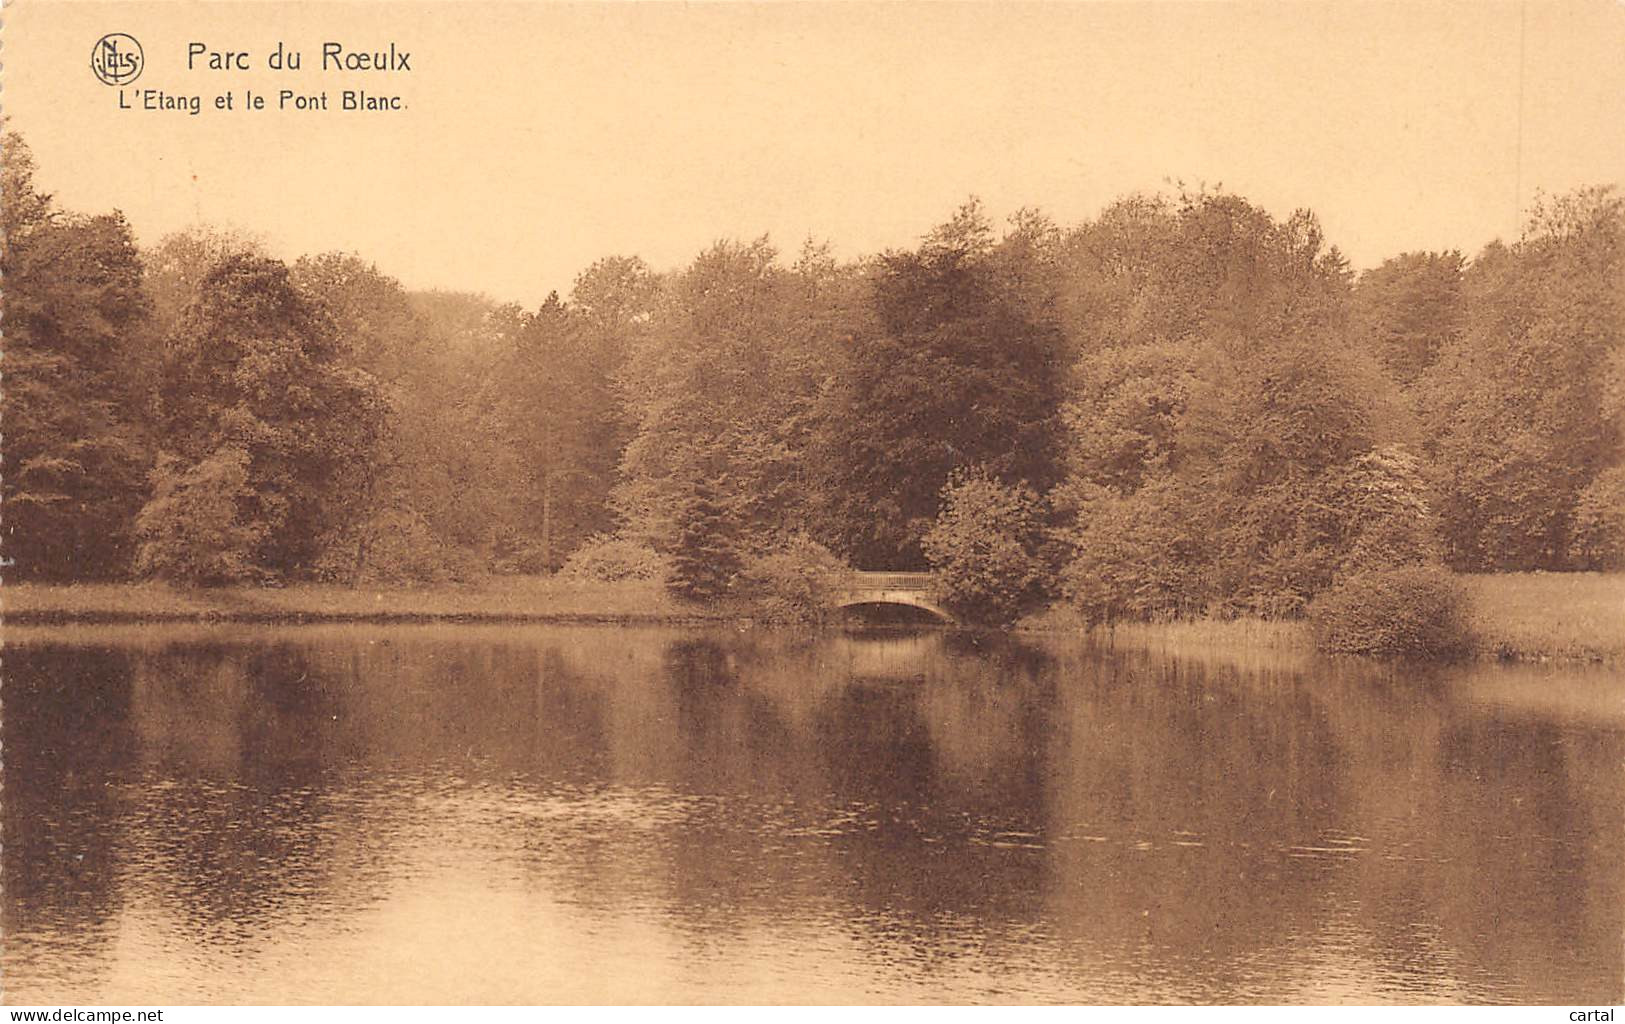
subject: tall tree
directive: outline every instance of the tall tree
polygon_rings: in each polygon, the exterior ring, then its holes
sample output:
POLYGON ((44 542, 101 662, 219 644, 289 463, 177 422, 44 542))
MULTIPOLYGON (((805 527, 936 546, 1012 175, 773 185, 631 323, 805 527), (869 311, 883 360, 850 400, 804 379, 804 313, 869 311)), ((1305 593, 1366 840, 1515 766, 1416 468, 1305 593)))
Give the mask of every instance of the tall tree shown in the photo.
POLYGON ((363 578, 414 577, 432 573, 437 563, 434 539, 428 535, 409 468, 423 457, 421 426, 412 419, 424 411, 415 390, 434 390, 444 399, 451 383, 422 372, 429 347, 427 327, 398 281, 380 272, 376 266, 355 254, 334 252, 300 259, 290 270, 290 281, 331 325, 339 362, 369 373, 377 382, 382 418, 370 458, 346 467, 330 491, 332 501, 343 510, 323 539, 320 567, 323 574, 355 583, 363 578))
POLYGON ((263 258, 232 255, 209 272, 168 343, 161 396, 165 448, 178 457, 170 471, 180 473, 226 452, 241 452, 246 461, 247 492, 242 503, 242 523, 264 533, 252 560, 263 571, 295 577, 313 571, 325 537, 349 510, 346 501, 355 474, 369 467, 384 414, 375 379, 348 362, 328 316, 296 290, 283 263, 263 258))
MULTIPOLYGON (((1077 515, 1078 560, 1072 586, 1103 614, 1140 614, 1215 606, 1271 615, 1296 614, 1344 568, 1370 517, 1344 506, 1349 481, 1369 476, 1363 459, 1389 439, 1386 390, 1373 362, 1349 342, 1349 271, 1337 251, 1326 246, 1314 217, 1303 211, 1281 222, 1232 195, 1185 195, 1178 204, 1139 204, 1113 211, 1074 238, 1068 290, 1081 298, 1073 308, 1099 311, 1082 340, 1066 417, 1073 436, 1068 482, 1055 497, 1077 515)), ((1371 466, 1410 465, 1401 455, 1371 466)), ((1398 550, 1372 542, 1360 551, 1398 550)))
POLYGON ((788 323, 791 276, 776 264, 776 251, 764 237, 748 244, 722 242, 703 252, 687 270, 667 283, 641 346, 630 355, 622 386, 637 429, 623 456, 615 503, 632 532, 668 548, 678 533, 675 512, 708 480, 723 514, 751 534, 767 535, 802 525, 804 503, 800 455, 786 426, 791 411, 804 407, 808 378, 792 343, 806 338, 788 323))
POLYGON ((1544 203, 1534 212, 1527 235, 1512 247, 1492 245, 1475 260, 1464 281, 1466 314, 1462 336, 1447 349, 1419 386, 1417 403, 1427 428, 1425 449, 1435 466, 1450 562, 1457 568, 1473 570, 1562 569, 1574 566, 1573 519, 1582 493, 1603 472, 1625 459, 1614 396, 1625 338, 1625 200, 1610 189, 1588 189, 1544 203))
POLYGON ((1010 267, 996 261, 992 229, 974 200, 926 238, 918 251, 888 253, 875 267, 872 286, 873 329, 854 332, 824 394, 818 441, 819 487, 833 541, 858 564, 876 567, 924 567, 921 539, 935 520, 943 487, 955 469, 979 465, 998 480, 1046 491, 1058 476, 1058 424, 1063 338, 1054 319, 1034 319, 1039 303, 1001 287, 1010 267))
POLYGON ((695 483, 693 493, 675 509, 675 527, 671 558, 673 570, 667 587, 679 597, 699 601, 714 601, 728 594, 743 564, 739 534, 741 525, 721 496, 717 481, 701 479, 695 483))
POLYGON ((501 415, 515 456, 520 515, 529 553, 527 563, 539 569, 555 570, 573 548, 591 534, 610 531, 612 516, 606 504, 620 454, 623 418, 614 382, 619 372, 620 336, 559 301, 554 293, 536 313, 525 316, 503 358, 501 415))
POLYGON ((501 353, 510 348, 519 323, 518 309, 498 306, 485 296, 429 291, 410 295, 412 305, 425 331, 421 345, 414 349, 396 398, 402 407, 392 439, 412 520, 450 551, 466 552, 475 565, 489 564, 512 531, 515 495, 508 482, 515 472, 513 448, 500 425, 501 353))
POLYGON ((5 442, 3 484, 4 552, 24 578, 63 579, 98 578, 126 571, 132 558, 132 519, 144 496, 147 455, 142 396, 132 364, 138 363, 148 305, 141 289, 141 264, 128 225, 120 214, 86 217, 64 215, 34 186, 32 156, 19 136, 8 133, 0 143, 5 151, 3 194, 5 246, 0 259, 5 305, 5 442))

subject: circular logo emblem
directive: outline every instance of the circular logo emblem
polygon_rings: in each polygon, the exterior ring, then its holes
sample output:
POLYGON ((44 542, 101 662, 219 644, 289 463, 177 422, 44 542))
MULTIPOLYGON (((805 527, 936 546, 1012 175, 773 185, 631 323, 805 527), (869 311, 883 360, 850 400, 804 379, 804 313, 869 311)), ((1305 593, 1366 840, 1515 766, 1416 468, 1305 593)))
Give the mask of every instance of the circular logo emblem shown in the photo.
POLYGON ((144 54, 138 41, 130 35, 122 33, 114 33, 103 36, 95 45, 91 59, 91 68, 99 80, 110 86, 121 86, 134 81, 141 73, 144 67, 144 54))

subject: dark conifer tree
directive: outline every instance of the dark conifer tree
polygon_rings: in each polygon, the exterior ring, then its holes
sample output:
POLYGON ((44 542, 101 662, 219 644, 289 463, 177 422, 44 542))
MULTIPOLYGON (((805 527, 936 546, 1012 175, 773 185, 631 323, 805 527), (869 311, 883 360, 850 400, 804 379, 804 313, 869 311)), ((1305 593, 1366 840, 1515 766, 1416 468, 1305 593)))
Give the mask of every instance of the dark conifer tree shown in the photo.
POLYGON ((742 565, 738 524, 733 521, 714 481, 706 480, 697 485, 692 497, 677 515, 677 544, 672 554, 673 572, 669 585, 673 593, 688 600, 713 601, 727 594, 742 565))

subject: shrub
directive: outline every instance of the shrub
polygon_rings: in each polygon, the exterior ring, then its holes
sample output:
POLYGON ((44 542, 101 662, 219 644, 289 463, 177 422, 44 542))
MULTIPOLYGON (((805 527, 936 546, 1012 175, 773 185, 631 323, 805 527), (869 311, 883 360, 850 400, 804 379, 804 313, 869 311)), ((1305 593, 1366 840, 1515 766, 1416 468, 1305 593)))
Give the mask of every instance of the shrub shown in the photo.
POLYGON ((1043 604, 1052 589, 1055 575, 1044 557, 1046 534, 1043 505, 1036 493, 1024 485, 1008 485, 978 471, 955 474, 943 489, 941 509, 935 522, 921 542, 934 571, 941 599, 950 610, 967 622, 985 625, 1007 625, 1043 604))
POLYGON ((1471 634, 1468 624, 1468 598, 1464 587, 1452 573, 1439 566, 1411 566, 1388 569, 1355 571, 1344 578, 1309 607, 1309 619, 1318 646, 1326 652, 1442 658, 1464 654, 1471 648, 1471 634))
POLYGON ((770 551, 748 558, 740 575, 741 591, 753 601, 756 614, 766 621, 778 623, 822 623, 831 612, 833 595, 850 570, 844 562, 822 545, 800 533, 785 538, 770 551))
POLYGON ((605 582, 640 581, 664 582, 670 576, 671 566, 669 560, 652 549, 635 541, 619 536, 594 535, 590 537, 567 558, 558 574, 561 578, 605 582))

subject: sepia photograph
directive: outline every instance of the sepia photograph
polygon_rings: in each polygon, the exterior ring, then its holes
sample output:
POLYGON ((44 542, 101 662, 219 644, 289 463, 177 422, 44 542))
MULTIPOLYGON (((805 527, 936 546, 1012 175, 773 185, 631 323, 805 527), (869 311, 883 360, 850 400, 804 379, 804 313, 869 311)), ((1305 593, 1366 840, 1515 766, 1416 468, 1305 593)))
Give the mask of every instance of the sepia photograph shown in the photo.
POLYGON ((9 1020, 186 1024, 272 1007, 391 1007, 485 1007, 827 1007, 1092 1006, 1145 1016, 1167 1007, 1525 1007, 1531 1020, 1612 1022, 1625 984, 1625 0, 1357 2, 652 2, 10 0, 0 10, 0 992, 9 1020))

